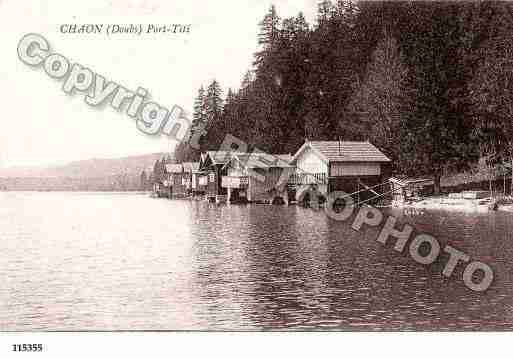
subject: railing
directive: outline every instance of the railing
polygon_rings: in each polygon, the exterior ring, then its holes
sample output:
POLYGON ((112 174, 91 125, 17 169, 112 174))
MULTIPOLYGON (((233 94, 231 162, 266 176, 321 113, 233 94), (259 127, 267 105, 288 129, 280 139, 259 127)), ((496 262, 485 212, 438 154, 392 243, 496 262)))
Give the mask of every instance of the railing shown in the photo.
POLYGON ((295 173, 290 176, 289 180, 289 184, 297 185, 320 184, 327 184, 328 182, 328 177, 326 173, 295 173))
POLYGON ((227 188, 246 188, 249 184, 249 177, 247 176, 223 176, 222 179, 222 187, 227 188))

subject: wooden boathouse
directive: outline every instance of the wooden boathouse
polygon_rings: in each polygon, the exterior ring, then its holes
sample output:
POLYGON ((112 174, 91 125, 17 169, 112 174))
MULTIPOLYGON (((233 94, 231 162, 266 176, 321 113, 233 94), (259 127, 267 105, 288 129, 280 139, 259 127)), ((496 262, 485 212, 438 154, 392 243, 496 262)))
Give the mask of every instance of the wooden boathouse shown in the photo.
POLYGON ((223 167, 222 171, 223 173, 221 186, 226 190, 228 203, 239 202, 278 203, 289 204, 288 185, 288 179, 293 172, 292 159, 292 155, 271 155, 263 153, 238 153, 232 155, 223 167))
POLYGON ((193 191, 198 187, 197 184, 198 179, 196 175, 198 174, 199 170, 199 162, 183 162, 182 184, 184 187, 184 192, 188 195, 193 194, 193 191))
POLYGON ((225 168, 226 163, 231 159, 232 155, 240 154, 236 152, 224 151, 208 151, 201 154, 201 157, 199 165, 199 169, 201 176, 198 181, 199 186, 203 188, 207 200, 214 202, 222 202, 226 201, 227 195, 227 189, 222 186, 222 177, 227 174, 227 168, 225 168))
POLYGON ((382 183, 390 176, 391 168, 390 164, 391 160, 370 142, 328 141, 306 141, 295 154, 292 163, 296 168, 296 173, 291 179, 291 184, 296 187, 296 201, 305 201, 305 196, 312 187, 325 196, 333 191, 341 191, 351 194, 356 193, 354 200, 359 202, 376 196, 386 190, 374 187, 382 183))
POLYGON ((183 183, 183 174, 184 172, 182 164, 166 164, 165 169, 166 167, 166 173, 167 179, 164 184, 168 191, 170 197, 181 197, 185 195, 185 187, 183 183))
POLYGON ((208 177, 205 173, 198 169, 198 170, 193 172, 192 183, 192 192, 193 196, 203 196, 206 194, 208 183, 208 177))

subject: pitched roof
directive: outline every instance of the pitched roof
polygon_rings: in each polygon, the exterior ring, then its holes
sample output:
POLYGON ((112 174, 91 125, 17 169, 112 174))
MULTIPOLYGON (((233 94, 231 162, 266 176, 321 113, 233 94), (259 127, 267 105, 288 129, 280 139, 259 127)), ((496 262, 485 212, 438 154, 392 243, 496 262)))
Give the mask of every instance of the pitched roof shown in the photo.
POLYGON ((337 141, 308 141, 298 151, 294 157, 295 161, 306 148, 310 148, 320 155, 326 162, 388 162, 392 161, 377 148, 369 142, 337 141))
POLYGON ((184 172, 192 173, 193 172, 197 171, 199 168, 199 162, 184 162, 183 164, 183 168, 184 172))
POLYGON ((214 164, 216 165, 219 164, 225 164, 231 159, 232 155, 242 154, 240 152, 226 151, 207 151, 205 157, 205 161, 208 156, 214 164))
POLYGON ((258 168, 262 168, 266 169, 271 168, 284 168, 291 167, 290 162, 292 161, 292 157, 290 154, 286 155, 277 155, 262 153, 239 153, 232 155, 231 159, 225 164, 225 168, 231 161, 237 161, 244 167, 253 169, 258 168))
POLYGON ((282 155, 277 155, 262 153, 244 153, 246 154, 237 155, 237 157, 243 164, 247 168, 279 168, 290 167, 290 161, 283 160, 282 155))
POLYGON ((182 164, 167 164, 166 167, 166 172, 169 173, 181 173, 183 172, 183 168, 182 164))
POLYGON ((274 156, 279 159, 279 160, 288 163, 286 164, 290 164, 293 160, 293 156, 290 154, 276 154, 272 155, 274 156))

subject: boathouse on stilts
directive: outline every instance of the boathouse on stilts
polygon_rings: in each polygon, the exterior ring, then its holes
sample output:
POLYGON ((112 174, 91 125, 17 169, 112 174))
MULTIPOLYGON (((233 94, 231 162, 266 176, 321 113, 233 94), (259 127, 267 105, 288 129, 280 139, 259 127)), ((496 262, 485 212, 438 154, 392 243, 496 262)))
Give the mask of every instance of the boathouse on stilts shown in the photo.
POLYGON ((169 194, 169 198, 179 198, 185 196, 185 187, 183 183, 183 164, 167 164, 166 166, 167 184, 167 190, 169 194))
POLYGON ((310 192, 314 190, 324 196, 335 191, 342 191, 353 196, 355 203, 363 203, 375 198, 380 200, 390 187, 386 181, 391 174, 391 160, 370 142, 338 141, 306 141, 294 156, 292 163, 296 168, 295 174, 291 178, 290 184, 296 188, 296 202, 308 202, 310 192))
POLYGON ((198 186, 198 182, 197 175, 199 171, 199 162, 184 162, 183 165, 182 184, 184 187, 184 191, 186 196, 193 195, 198 186))
POLYGON ((273 155, 262 153, 238 153, 232 155, 230 159, 223 167, 222 187, 227 191, 227 202, 231 203, 240 202, 266 203, 273 204, 289 204, 288 179, 293 171, 293 166, 289 163, 293 160, 291 155, 273 155))
POLYGON ((203 185, 206 199, 207 201, 218 203, 226 202, 227 196, 227 189, 222 186, 222 177, 227 174, 227 168, 225 168, 226 163, 230 160, 233 155, 240 154, 236 152, 224 151, 207 151, 201 155, 201 158, 199 166, 199 170, 203 177, 199 179, 203 185))

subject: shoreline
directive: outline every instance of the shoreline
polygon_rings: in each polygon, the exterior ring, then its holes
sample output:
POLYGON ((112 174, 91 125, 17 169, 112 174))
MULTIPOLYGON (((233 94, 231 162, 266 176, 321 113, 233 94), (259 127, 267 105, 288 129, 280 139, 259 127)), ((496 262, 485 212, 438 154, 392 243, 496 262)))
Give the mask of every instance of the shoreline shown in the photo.
POLYGON ((411 201, 402 203, 396 202, 392 203, 392 208, 406 208, 417 209, 438 210, 442 210, 462 212, 470 212, 485 213, 498 211, 513 212, 513 204, 502 204, 495 202, 493 198, 489 197, 480 199, 451 198, 447 196, 440 196, 436 197, 432 197, 421 199, 417 201, 411 201), (495 211, 491 206, 495 203, 497 207, 495 211))

